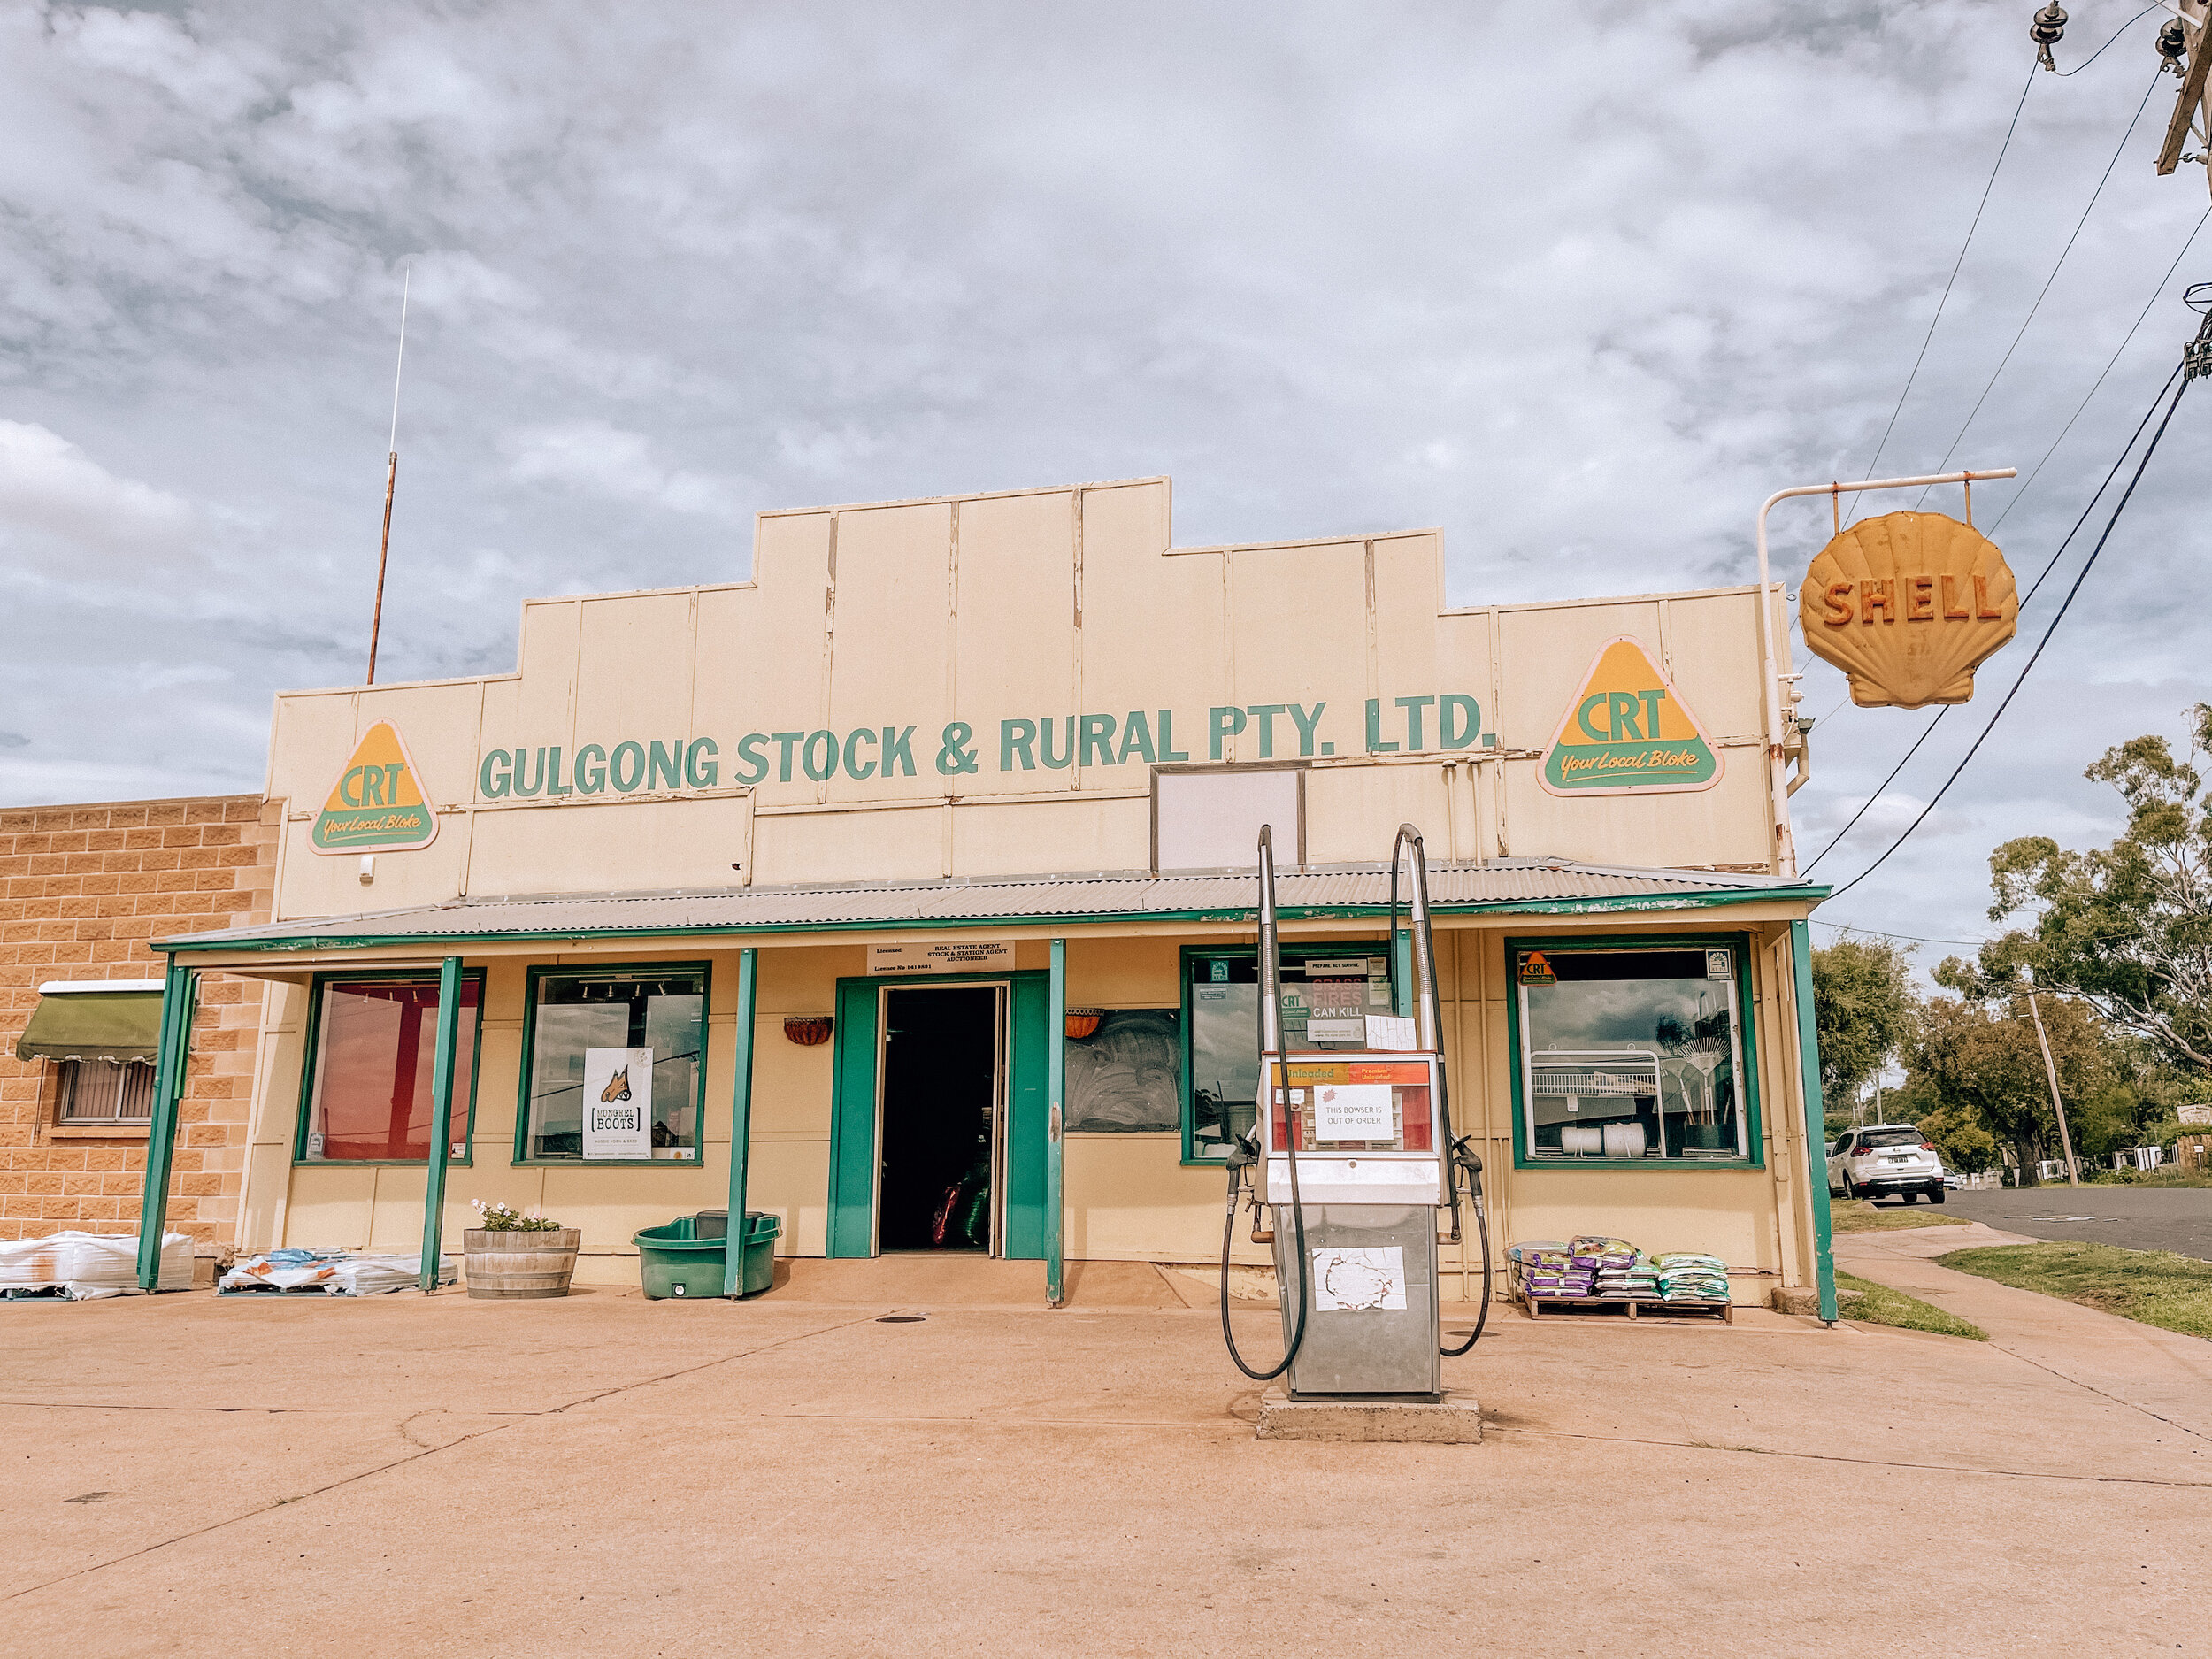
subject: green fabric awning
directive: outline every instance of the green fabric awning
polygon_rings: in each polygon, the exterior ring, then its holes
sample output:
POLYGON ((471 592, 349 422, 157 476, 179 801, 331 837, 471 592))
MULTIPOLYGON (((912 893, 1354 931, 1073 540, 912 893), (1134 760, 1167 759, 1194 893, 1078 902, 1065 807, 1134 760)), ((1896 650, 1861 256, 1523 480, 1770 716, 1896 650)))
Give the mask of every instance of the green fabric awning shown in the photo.
POLYGON ((164 997, 159 991, 50 992, 42 996, 14 1049, 18 1059, 152 1061, 156 1058, 164 997))

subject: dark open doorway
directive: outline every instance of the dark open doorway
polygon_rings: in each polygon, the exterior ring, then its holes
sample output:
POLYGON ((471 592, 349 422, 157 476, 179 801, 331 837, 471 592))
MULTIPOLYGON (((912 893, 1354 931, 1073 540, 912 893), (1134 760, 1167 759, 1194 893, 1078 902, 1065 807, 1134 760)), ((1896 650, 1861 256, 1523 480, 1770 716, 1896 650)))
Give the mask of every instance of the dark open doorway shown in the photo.
POLYGON ((1000 992, 994 987, 891 991, 886 998, 879 1248, 885 1251, 987 1250, 990 1248, 1000 992))

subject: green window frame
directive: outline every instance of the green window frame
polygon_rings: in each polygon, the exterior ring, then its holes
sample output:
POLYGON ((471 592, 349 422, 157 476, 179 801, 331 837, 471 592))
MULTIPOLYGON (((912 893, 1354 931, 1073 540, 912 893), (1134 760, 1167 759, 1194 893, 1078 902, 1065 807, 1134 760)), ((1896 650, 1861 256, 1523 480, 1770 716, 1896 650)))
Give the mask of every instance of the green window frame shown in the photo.
MULTIPOLYGON (((1179 952, 1181 1028, 1180 1126, 1180 1163, 1187 1167, 1224 1169, 1226 1157, 1200 1156, 1195 1148, 1197 1079, 1194 1044, 1197 1039, 1194 993, 1200 985, 1196 964, 1216 962, 1256 964, 1257 945, 1184 946, 1179 952)), ((1294 988, 1287 982, 1294 966, 1302 972, 1308 960, 1332 960, 1355 956, 1380 957, 1386 961, 1386 982, 1390 987, 1390 1006, 1371 1011, 1399 1013, 1404 981, 1401 954, 1386 938, 1285 943, 1279 952, 1286 978, 1286 991, 1294 988)), ((1257 1033, 1255 1025, 1254 1046, 1256 1050, 1257 1033)))
POLYGON ((705 1131, 709 1037, 712 1006, 711 961, 701 960, 678 962, 618 963, 599 966, 584 964, 534 965, 527 971, 522 1037, 518 1073, 512 1164, 516 1166, 596 1169, 636 1167, 693 1171, 707 1166, 705 1131), (587 1160, 580 1156, 532 1156, 529 1152, 532 1131, 532 1087, 535 1071, 538 1017, 541 986, 549 979, 585 979, 597 981, 634 981, 668 978, 678 975, 695 975, 701 983, 694 1102, 695 1141, 691 1157, 587 1160))
MULTIPOLYGON (((326 994, 330 987, 349 984, 438 984, 438 972, 434 970, 356 970, 316 974, 312 979, 292 1156, 294 1164, 306 1168, 426 1167, 428 1159, 357 1159, 309 1158, 308 1148, 321 1040, 326 994)), ((465 970, 462 979, 476 990, 476 1007, 465 1099, 456 1099, 456 1115, 465 1125, 463 1156, 447 1158, 449 1167, 473 1164, 474 1110, 483 1049, 482 1033, 487 978, 483 969, 465 970)))
POLYGON ((1509 1064, 1514 1136, 1514 1167, 1517 1170, 1606 1169, 1678 1173, 1686 1171, 1755 1171, 1765 1168, 1751 936, 1741 932, 1677 935, 1516 936, 1504 940, 1509 1064), (1528 1060, 1525 1049, 1525 987, 1520 983, 1519 967, 1524 954, 1540 950, 1549 956, 1723 950, 1731 952, 1735 995, 1732 1003, 1738 1048, 1745 1151, 1732 1157, 1653 1156, 1630 1157, 1532 1156, 1527 1099, 1528 1060))

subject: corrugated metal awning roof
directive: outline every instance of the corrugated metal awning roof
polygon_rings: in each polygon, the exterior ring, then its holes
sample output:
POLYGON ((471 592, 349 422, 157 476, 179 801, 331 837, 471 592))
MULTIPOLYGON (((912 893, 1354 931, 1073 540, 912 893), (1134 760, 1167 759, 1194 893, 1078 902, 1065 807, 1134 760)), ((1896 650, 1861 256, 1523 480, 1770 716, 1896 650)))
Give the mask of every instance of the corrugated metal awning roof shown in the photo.
MULTIPOLYGON (((1157 876, 1124 872, 1007 879, 754 887, 704 892, 463 899, 432 907, 210 932, 157 941, 160 949, 292 951, 535 938, 807 932, 1123 921, 1245 922, 1256 906, 1256 876, 1248 871, 1157 876)), ((1558 860, 1519 859, 1431 869, 1431 902, 1437 912, 1557 913, 1680 910, 1769 899, 1807 900, 1825 896, 1826 887, 1737 872, 1605 867, 1558 860)), ((1388 908, 1390 879, 1387 866, 1356 866, 1280 873, 1278 904, 1286 920, 1368 916, 1388 908)))

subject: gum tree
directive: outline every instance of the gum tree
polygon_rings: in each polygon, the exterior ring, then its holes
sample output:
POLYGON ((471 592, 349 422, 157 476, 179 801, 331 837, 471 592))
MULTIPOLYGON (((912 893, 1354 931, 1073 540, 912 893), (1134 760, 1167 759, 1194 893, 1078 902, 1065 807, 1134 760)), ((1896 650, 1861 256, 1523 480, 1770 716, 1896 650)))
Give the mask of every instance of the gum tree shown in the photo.
POLYGON ((2109 750, 2084 774, 2114 787, 2128 808, 2127 829, 2107 847, 2073 853, 2044 836, 2022 837, 2000 846, 1992 855, 1993 923, 2027 911, 2031 920, 1981 947, 1977 964, 1945 964, 1979 980, 1983 994, 2001 994, 2022 984, 2024 969, 2032 970, 2037 985, 2086 1002, 2112 1028, 2139 1039, 2168 1064, 2201 1079, 2212 1073, 2212 806, 2206 798, 2200 762, 2212 748, 2212 705, 2200 703, 2190 712, 2189 752, 2177 759, 2163 736, 2144 735, 2109 750))
POLYGON ((1812 975, 1824 1100, 1828 1109, 1838 1110, 1855 1099, 1900 1051, 1914 1032, 1916 1002, 1909 979, 1909 951, 1886 941, 1845 936, 1812 954, 1812 975))

